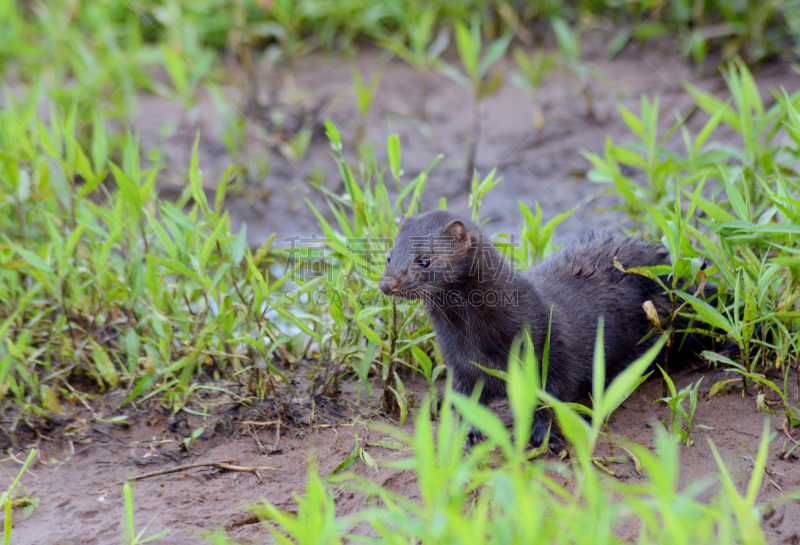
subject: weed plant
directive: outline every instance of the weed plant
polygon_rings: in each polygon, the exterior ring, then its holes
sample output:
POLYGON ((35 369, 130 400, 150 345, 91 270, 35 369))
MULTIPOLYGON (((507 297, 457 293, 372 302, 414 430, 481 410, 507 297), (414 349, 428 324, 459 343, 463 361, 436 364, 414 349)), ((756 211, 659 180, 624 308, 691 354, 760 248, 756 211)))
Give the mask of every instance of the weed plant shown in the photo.
POLYGON ((731 96, 729 103, 690 87, 698 108, 707 113, 709 119, 694 138, 681 117, 662 138, 658 136, 658 101, 643 97, 640 117, 621 107, 620 113, 637 139, 632 144, 616 145, 608 139, 604 158, 590 153, 585 154, 595 167, 588 176, 596 182, 612 184, 624 207, 644 230, 661 239, 671 254, 672 267, 638 271, 653 278, 667 273, 669 281, 663 286, 673 294, 673 314, 656 320, 671 323, 674 316, 690 309, 696 319, 693 327, 701 331, 718 331, 741 350, 741 363, 709 353, 708 360, 740 373, 743 387, 753 381, 762 393, 778 394, 780 400, 773 399, 794 426, 800 415, 783 401, 788 394, 787 366, 797 364, 798 296, 798 196, 800 192, 797 170, 800 155, 799 122, 800 93, 774 92, 776 104, 766 109, 748 68, 736 62, 724 70, 731 96), (700 295, 708 282, 719 284, 719 298, 709 302, 700 295), (732 143, 716 130, 721 123, 734 130, 742 139, 732 143), (683 153, 669 144, 669 137, 680 133, 683 153), (621 164, 632 168, 636 174, 629 176, 622 174, 621 164), (780 380, 764 382, 770 373, 776 373, 780 380))
POLYGON ((533 99, 532 116, 532 124, 538 131, 543 127, 545 122, 544 113, 539 100, 539 90, 545 79, 556 67, 555 55, 536 49, 529 57, 521 47, 516 47, 513 52, 514 57, 521 72, 512 75, 512 82, 520 88, 531 94, 533 99))
POLYGON ((509 32, 485 45, 483 40, 480 21, 477 16, 473 16, 470 27, 459 21, 455 23, 455 34, 458 53, 462 65, 467 75, 466 78, 457 68, 443 62, 442 70, 457 83, 471 90, 472 94, 472 125, 468 139, 466 169, 467 181, 471 180, 475 166, 475 161, 482 124, 481 102, 486 98, 497 93, 504 82, 504 69, 498 62, 504 57, 513 35, 509 32))

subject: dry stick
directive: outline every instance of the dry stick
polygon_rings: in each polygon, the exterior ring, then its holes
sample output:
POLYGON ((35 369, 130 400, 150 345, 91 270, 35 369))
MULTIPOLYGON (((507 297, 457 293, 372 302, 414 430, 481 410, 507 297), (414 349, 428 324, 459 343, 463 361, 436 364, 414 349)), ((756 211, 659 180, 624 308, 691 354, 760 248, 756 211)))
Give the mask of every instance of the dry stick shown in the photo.
MULTIPOLYGON (((91 413, 93 418, 96 418, 96 414, 92 408, 88 404, 83 396, 78 395, 77 397, 87 410, 91 413)), ((75 394, 79 393, 68 383, 66 379, 64 379, 64 383, 70 391, 75 394)))
POLYGON ((265 451, 265 450, 263 446, 258 437, 258 433, 255 427, 256 426, 250 426, 250 431, 252 435, 253 441, 257 444, 258 448, 258 452, 263 455, 265 451))
POLYGON ((396 301, 392 300, 392 323, 389 356, 389 366, 387 370, 387 376, 384 384, 383 401, 383 405, 387 411, 394 415, 396 413, 395 408, 399 408, 397 400, 391 395, 390 386, 394 372, 395 367, 394 354, 396 349, 397 333, 397 306, 396 301))
MULTIPOLYGON (((669 354, 672 342, 672 334, 675 315, 675 296, 671 294, 670 299, 671 308, 670 306, 669 328, 670 333, 666 340, 664 363, 664 371, 668 377, 670 373, 669 354)), ((667 397, 667 378, 662 374, 661 379, 662 393, 662 397, 667 397)), ((662 401, 663 406, 667 404, 662 401)))
POLYGON ((788 439, 792 441, 795 445, 798 445, 798 441, 793 438, 792 437, 786 424, 790 424, 788 418, 784 421, 783 428, 782 428, 784 432, 788 439))
MULTIPOLYGON (((135 481, 155 476, 163 475, 178 472, 182 472, 186 470, 201 467, 214 467, 225 470, 245 472, 252 472, 258 479, 257 484, 260 484, 262 479, 257 467, 236 466, 227 461, 221 461, 219 462, 213 462, 192 464, 151 472, 136 476, 129 477, 124 481, 118 482, 117 485, 121 485, 127 482, 135 481)), ((259 469, 275 469, 275 468, 264 466, 259 469)))

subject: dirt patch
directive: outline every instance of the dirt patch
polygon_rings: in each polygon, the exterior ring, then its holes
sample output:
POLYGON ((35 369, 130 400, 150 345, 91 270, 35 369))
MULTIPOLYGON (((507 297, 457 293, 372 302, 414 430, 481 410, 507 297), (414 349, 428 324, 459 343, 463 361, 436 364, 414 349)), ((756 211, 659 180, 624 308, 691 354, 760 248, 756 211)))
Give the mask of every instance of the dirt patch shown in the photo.
MULTIPOLYGON (((148 475, 134 485, 137 530, 153 519, 148 535, 170 528, 171 534, 156 543, 203 543, 202 536, 219 529, 230 537, 248 543, 266 541, 269 533, 248 509, 265 499, 282 509, 295 510, 294 494, 304 490, 310 451, 317 457, 320 473, 326 476, 351 455, 358 440, 359 445, 392 438, 364 427, 364 422, 375 413, 362 398, 358 405, 356 389, 348 384, 338 402, 322 396, 282 405, 279 410, 274 402, 217 405, 217 413, 206 417, 157 411, 126 411, 130 427, 96 420, 85 407, 61 418, 55 431, 39 442, 40 452, 22 483, 42 502, 28 519, 14 514, 14 538, 16 543, 45 544, 120 543, 124 506, 122 482, 132 476, 148 475), (202 428, 204 432, 191 441, 194 431, 202 428), (183 465, 192 469, 170 472, 183 465)), ((413 474, 382 466, 368 467, 358 460, 349 469, 413 498, 417 492, 413 474)), ((336 491, 337 514, 345 515, 365 506, 364 498, 347 491, 336 491)), ((365 446, 378 464, 410 455, 406 450, 365 446)), ((12 474, 20 467, 9 457, 1 465, 12 474)), ((107 407, 120 403, 122 397, 103 400, 107 407)), ((95 408, 94 414, 110 418, 111 411, 95 408)), ((414 429, 410 418, 402 428, 408 433, 414 429)), ((416 384, 412 379, 408 385, 412 393, 416 384)), ((421 381, 419 395, 424 395, 421 381)))
MULTIPOLYGON (((363 398, 357 403, 354 385, 346 385, 340 400, 303 408, 285 422, 278 440, 275 425, 261 425, 275 417, 273 405, 220 407, 219 414, 206 420, 204 433, 186 447, 183 440, 205 424, 200 416, 174 417, 162 412, 129 413, 130 429, 87 419, 91 415, 84 409, 62 420, 63 427, 40 444, 41 451, 23 483, 42 502, 27 520, 15 512, 14 537, 17 543, 40 544, 119 543, 124 507, 121 482, 127 477, 200 464, 209 465, 145 478, 135 483, 136 526, 141 528, 152 519, 152 534, 166 528, 173 531, 157 543, 200 543, 209 532, 222 529, 230 537, 246 543, 269 542, 269 532, 247 508, 265 499, 282 509, 296 510, 294 495, 304 490, 309 451, 317 453, 320 474, 328 475, 353 452, 357 434, 361 445, 391 438, 363 427, 363 420, 352 421, 359 412, 371 413, 363 398), (213 466, 218 461, 253 472, 213 466)), ((786 494, 800 490, 800 463, 796 456, 783 461, 784 437, 781 418, 756 411, 755 398, 738 390, 708 398, 708 391, 716 381, 731 377, 721 370, 707 373, 685 372, 674 377, 678 389, 703 378, 695 423, 711 426, 713 430, 695 430, 693 447, 680 446, 681 487, 719 473, 706 438, 712 438, 741 492, 745 491, 753 466, 750 449, 757 451, 764 419, 769 418, 778 436, 770 443, 767 470, 758 501, 769 506, 764 511, 764 528, 770 543, 790 543, 800 535, 800 502, 786 494)), ((661 380, 651 378, 612 416, 610 431, 649 448, 654 446, 654 428, 668 411, 652 401, 661 396, 661 380)), ((356 461, 349 469, 411 499, 419 497, 414 473, 388 468, 384 463, 409 456, 411 452, 367 445, 368 454, 378 463, 377 469, 356 461)), ((337 515, 346 515, 367 506, 364 496, 348 491, 335 491, 337 515)), ((644 480, 630 461, 608 466, 621 481, 644 480)), ((407 381, 407 387, 420 398, 424 393, 423 382, 407 381)), ((508 404, 501 402, 493 408, 510 422, 508 404)), ((10 474, 20 467, 8 458, 1 464, 10 474)), ((718 488, 714 482, 700 498, 707 501, 718 488)), ((411 418, 400 428, 412 432, 411 418)), ((375 414, 372 419, 398 426, 375 414)), ((608 448, 600 442, 599 456, 608 448)))
MULTIPOLYGON (((733 373, 718 370, 709 372, 682 372, 673 377, 677 390, 702 380, 694 423, 710 426, 711 430, 697 429, 689 436, 695 441, 691 447, 680 446, 680 487, 705 479, 716 478, 719 470, 707 439, 714 442, 740 493, 746 492, 754 464, 755 454, 758 450, 765 419, 769 420, 771 430, 777 434, 770 444, 765 475, 756 504, 766 504, 763 527, 769 543, 791 543, 800 536, 800 501, 789 499, 789 494, 800 492, 800 461, 794 454, 787 461, 781 456, 785 452, 787 439, 782 428, 784 417, 757 411, 752 387, 743 395, 740 387, 721 395, 708 396, 712 386, 719 381, 737 378, 733 373)), ((649 448, 654 447, 655 429, 669 414, 669 409, 653 401, 662 397, 661 380, 651 377, 623 405, 613 416, 610 423, 610 431, 649 448)), ((643 479, 631 464, 609 466, 621 480, 643 479)), ((698 499, 708 501, 719 489, 719 483, 715 481, 698 499)), ((794 402, 800 399, 800 390, 790 388, 794 402)), ((683 404, 688 408, 688 400, 683 404)))
MULTIPOLYGON (((366 126, 364 142, 371 143, 379 164, 386 164, 385 143, 390 130, 400 136, 405 183, 429 165, 440 154, 443 158, 430 174, 422 210, 436 208, 443 196, 452 210, 466 210, 468 195, 464 181, 467 143, 472 121, 471 93, 438 72, 420 72, 380 50, 365 49, 349 62, 316 54, 301 59, 291 73, 274 71, 260 76, 261 104, 274 105, 288 120, 298 118, 297 109, 310 111, 305 124, 314 128, 314 137, 303 160, 294 163, 272 150, 256 135, 275 133, 267 112, 256 109, 241 98, 244 80, 231 68, 230 79, 239 83, 226 89, 230 111, 248 112, 249 160, 271 165, 267 175, 252 174, 243 193, 227 198, 234 228, 245 222, 250 244, 257 247, 273 233, 278 233, 275 246, 288 246, 283 237, 309 234, 319 231, 315 215, 306 204, 306 198, 324 212, 327 207, 320 192, 306 181, 316 176, 330 191, 341 192, 342 185, 330 146, 321 129, 325 118, 334 121, 343 137, 345 154, 355 162, 355 141, 359 117, 352 87, 351 66, 357 65, 369 80, 380 70, 385 71, 366 126), (419 116, 423 102, 427 117, 419 116)), ((546 220, 577 206, 577 211, 554 232, 557 243, 568 242, 587 229, 617 229, 629 224, 623 213, 607 213, 617 201, 608 195, 594 200, 606 187, 592 183, 585 177, 590 164, 581 156, 581 149, 603 154, 607 136, 620 143, 634 138, 616 110, 619 104, 638 114, 641 96, 660 97, 661 135, 675 122, 674 112, 686 113, 692 102, 684 81, 723 97, 728 95, 725 83, 715 70, 692 68, 682 61, 673 46, 654 43, 640 49, 629 48, 611 61, 602 57, 604 42, 585 42, 583 58, 593 63, 604 82, 591 82, 597 121, 584 116, 583 98, 574 79, 558 74, 547 79, 539 95, 546 123, 538 132, 533 126, 531 97, 507 81, 498 94, 483 101, 482 132, 475 164, 482 177, 496 166, 503 181, 483 200, 482 211, 488 234, 517 233, 522 222, 517 200, 532 208, 538 200, 546 220)), ((201 100, 195 125, 188 124, 178 105, 152 95, 142 95, 139 128, 144 149, 160 151, 167 166, 161 180, 164 190, 178 192, 185 186, 195 129, 201 129, 199 161, 209 190, 215 187, 231 160, 221 137, 225 124, 209 95, 201 100), (179 127, 166 139, 160 135, 165 124, 179 127)), ((759 68, 754 74, 767 103, 773 100, 767 91, 784 86, 789 92, 800 85, 800 76, 783 63, 759 68)), ((695 134, 709 119, 702 111, 690 118, 688 128, 695 134)), ((739 136, 720 129, 716 137, 733 146, 742 146, 739 136)), ((517 69, 511 57, 504 60, 507 74, 517 69)), ((671 142, 678 149, 684 148, 678 132, 671 142)))

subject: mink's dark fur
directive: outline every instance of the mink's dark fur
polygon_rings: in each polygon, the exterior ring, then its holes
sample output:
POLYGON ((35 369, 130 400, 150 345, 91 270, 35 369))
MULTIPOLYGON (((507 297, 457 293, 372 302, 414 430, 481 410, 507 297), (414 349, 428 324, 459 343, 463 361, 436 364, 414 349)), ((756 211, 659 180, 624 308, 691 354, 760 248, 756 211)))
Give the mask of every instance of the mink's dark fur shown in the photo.
MULTIPOLYGON (((651 300, 662 319, 670 313, 670 301, 656 282, 640 275, 623 273, 612 264, 615 258, 626 268, 669 264, 668 252, 661 244, 604 234, 589 234, 580 241, 558 251, 526 272, 516 272, 474 223, 446 211, 435 211, 402 220, 379 287, 386 293, 400 298, 422 299, 431 320, 445 362, 452 375, 454 390, 469 396, 479 381, 484 382, 480 400, 483 404, 506 395, 504 381, 482 371, 471 362, 493 369, 506 370, 512 342, 525 328, 529 328, 537 356, 542 354, 552 307, 551 335, 546 390, 561 401, 574 402, 591 391, 593 357, 599 316, 604 318, 604 342, 607 380, 612 379, 651 347, 657 336, 639 344, 653 327, 642 306, 651 300)), ((535 446, 544 440, 550 421, 549 411, 537 410, 530 439, 535 446)), ((699 339, 692 337, 676 343, 681 352, 672 351, 669 361, 681 360, 699 348, 699 339)), ((706 286, 706 294, 716 294, 716 286, 706 286)), ((663 364, 664 351, 655 362, 663 364)), ((678 322, 676 330, 686 326, 678 322)))

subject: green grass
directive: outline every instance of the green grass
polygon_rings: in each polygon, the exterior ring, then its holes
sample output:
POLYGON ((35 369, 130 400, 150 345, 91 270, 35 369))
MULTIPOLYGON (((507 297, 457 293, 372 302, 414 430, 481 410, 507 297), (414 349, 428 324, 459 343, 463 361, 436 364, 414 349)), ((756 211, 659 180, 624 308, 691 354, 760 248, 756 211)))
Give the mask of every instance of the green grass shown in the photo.
MULTIPOLYGON (((376 533, 391 542, 616 542, 613 529, 634 523, 641 543, 763 543, 755 501, 770 437, 766 427, 748 491, 739 495, 719 458, 722 491, 709 503, 696 499, 707 483, 678 489, 678 444, 706 439, 693 418, 697 388, 669 392, 669 431, 657 430, 655 453, 633 448, 625 453, 651 477, 635 487, 607 479, 593 450, 600 436, 609 435, 608 418, 638 383, 642 367, 633 367, 607 391, 596 388, 594 410, 559 403, 542 392, 531 351, 512 361, 509 372, 523 390, 510 390, 516 428, 507 431, 488 410, 448 392, 439 414, 433 404, 414 407, 402 382, 416 372, 425 378, 433 400, 444 369, 428 319, 416 303, 384 299, 376 286, 398 215, 418 213, 432 166, 412 178, 403 173, 399 137, 386 140, 386 164, 375 164, 373 151, 360 163, 347 163, 345 139, 331 122, 325 126, 344 189, 340 195, 319 186, 336 221, 330 223, 316 210, 325 245, 325 259, 301 246, 292 254, 272 250, 272 238, 259 249, 248 248, 245 231, 231 232, 225 193, 242 191, 236 176, 255 176, 269 168, 267 159, 248 157, 246 124, 220 85, 230 78, 222 57, 234 58, 252 94, 256 71, 273 62, 282 71, 313 50, 336 50, 345 55, 366 42, 386 48, 421 71, 442 70, 470 87, 476 104, 505 81, 491 65, 512 45, 521 73, 515 81, 534 94, 551 69, 569 70, 585 89, 586 71, 578 48, 580 32, 594 25, 609 26, 612 50, 666 33, 683 44, 687 54, 701 61, 711 49, 752 62, 798 50, 800 10, 789 0, 777 0, 753 10, 750 2, 519 2, 464 0, 433 6, 417 0, 290 1, 258 2, 246 0, 28 3, 0 0, 0 73, 8 84, 0 110, 0 404, 5 430, 15 441, 21 427, 69 405, 123 391, 123 405, 156 403, 173 412, 205 413, 196 392, 217 389, 241 402, 277 397, 294 366, 310 372, 314 393, 334 393, 341 380, 358 381, 366 400, 416 424, 414 437, 398 436, 415 450, 400 466, 417 473, 422 499, 416 503, 343 472, 322 483, 313 465, 296 516, 265 505, 260 512, 276 532, 299 540, 338 543, 357 522, 368 521, 376 533), (142 92, 158 93, 181 106, 184 125, 196 129, 198 100, 209 91, 227 124, 223 138, 234 165, 218 181, 216 195, 207 196, 196 149, 183 174, 185 189, 176 203, 158 198, 162 158, 146 153, 129 127, 142 92), (570 463, 530 461, 521 439, 537 402, 551 404, 571 445, 570 463), (380 497, 384 504, 345 518, 336 518, 332 488, 347 487, 380 497), (451 402, 491 438, 467 457, 461 453, 465 429, 452 413, 451 402), (527 55, 530 28, 558 37, 559 53, 527 55), (441 58, 449 43, 460 68, 448 67, 441 58), (571 486, 556 484, 549 470, 570 476, 571 486)), ((638 234, 660 239, 669 250, 672 266, 629 273, 673 277, 663 285, 675 302, 669 316, 652 316, 655 334, 671 347, 675 316, 691 315, 693 330, 713 330, 739 346, 743 355, 737 362, 709 351, 705 359, 738 375, 711 390, 755 388, 760 407, 789 429, 800 424, 800 411, 789 393, 789 367, 797 364, 800 257, 800 92, 773 91, 775 102, 768 107, 744 61, 722 64, 730 101, 688 86, 696 107, 709 117, 701 131, 690 130, 683 115, 662 135, 658 97, 643 97, 639 113, 619 109, 632 134, 627 142, 608 141, 603 154, 585 154, 593 167, 588 177, 619 197, 638 234), (719 283, 722 296, 713 305, 695 296, 695 288, 719 283)), ((545 223, 538 203, 520 204, 520 247, 512 247, 507 232, 496 243, 524 270, 553 252, 552 233, 571 211, 545 223)), ((469 172, 472 217, 479 221, 481 199, 501 181, 494 171, 484 176, 469 172)), ((311 134, 304 130, 291 140, 265 142, 296 162, 302 162, 311 134)), ((368 115, 380 83, 353 72, 362 119, 368 115)), ((13 503, 14 486, 6 493, 6 542, 11 534, 11 505, 35 506, 35 500, 13 503)), ((135 543, 132 496, 125 493, 129 540, 135 543)))

